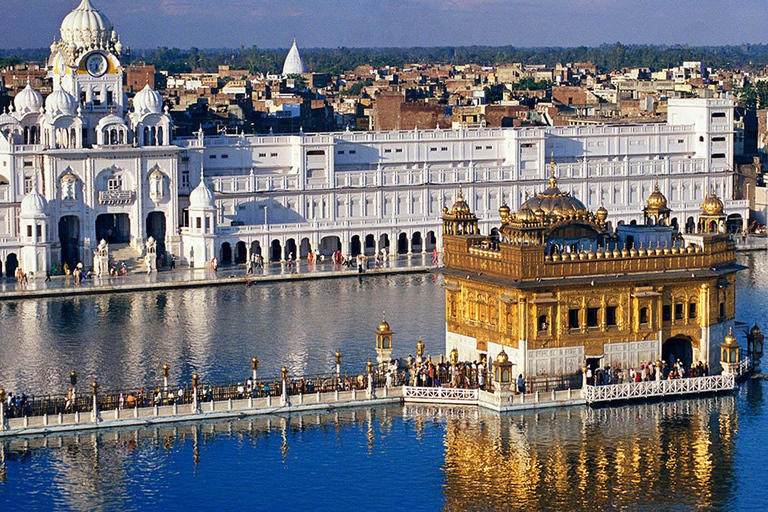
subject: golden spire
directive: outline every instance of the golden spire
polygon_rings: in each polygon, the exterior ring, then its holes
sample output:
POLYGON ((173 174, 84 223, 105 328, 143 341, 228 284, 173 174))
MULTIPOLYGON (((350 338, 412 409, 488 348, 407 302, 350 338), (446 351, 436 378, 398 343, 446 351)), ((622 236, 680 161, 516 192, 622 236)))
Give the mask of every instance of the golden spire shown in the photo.
POLYGON ((462 186, 463 185, 459 184, 459 190, 458 199, 463 199, 463 193, 462 186))
POLYGON ((555 169, 556 165, 554 157, 554 153, 552 150, 551 154, 550 169, 550 175, 548 180, 549 182, 550 188, 555 188, 557 181, 557 179, 555 175, 555 169))

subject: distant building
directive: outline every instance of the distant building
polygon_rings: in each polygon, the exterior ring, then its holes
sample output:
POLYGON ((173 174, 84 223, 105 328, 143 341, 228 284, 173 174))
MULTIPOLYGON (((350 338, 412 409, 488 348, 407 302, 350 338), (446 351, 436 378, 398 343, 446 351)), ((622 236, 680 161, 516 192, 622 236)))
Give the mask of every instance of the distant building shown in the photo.
POLYGON ((306 73, 306 66, 299 52, 295 38, 294 37, 293 43, 284 62, 282 74, 285 77, 292 75, 298 75, 306 73))

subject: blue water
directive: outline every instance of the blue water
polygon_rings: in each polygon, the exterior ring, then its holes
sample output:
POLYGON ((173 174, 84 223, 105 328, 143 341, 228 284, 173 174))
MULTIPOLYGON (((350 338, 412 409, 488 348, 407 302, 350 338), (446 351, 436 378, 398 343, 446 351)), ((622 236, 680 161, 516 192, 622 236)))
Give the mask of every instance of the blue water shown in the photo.
MULTIPOLYGON (((185 510, 343 511, 586 510, 763 510, 768 499, 762 462, 768 460, 767 383, 755 380, 742 386, 737 395, 593 410, 581 408, 500 416, 472 409, 405 406, 132 430, 0 442, 0 461, 5 461, 8 475, 0 485, 0 511, 75 510, 104 511, 185 510)), ((396 333, 396 355, 406 355, 419 335, 435 347, 443 335, 442 287, 433 277, 413 276, 357 282, 298 283, 264 288, 245 296, 240 288, 181 291, 0 305, 5 336, 0 346, 0 381, 33 388, 67 384, 60 373, 77 363, 115 386, 133 379, 152 379, 158 362, 167 357, 180 379, 193 367, 222 378, 244 366, 256 349, 269 372, 286 360, 295 369, 324 370, 337 346, 346 354, 345 365, 361 365, 372 353, 372 332, 384 307, 396 333)), ((768 318, 768 267, 765 253, 740 258, 750 268, 739 276, 738 317, 746 323, 768 318)))

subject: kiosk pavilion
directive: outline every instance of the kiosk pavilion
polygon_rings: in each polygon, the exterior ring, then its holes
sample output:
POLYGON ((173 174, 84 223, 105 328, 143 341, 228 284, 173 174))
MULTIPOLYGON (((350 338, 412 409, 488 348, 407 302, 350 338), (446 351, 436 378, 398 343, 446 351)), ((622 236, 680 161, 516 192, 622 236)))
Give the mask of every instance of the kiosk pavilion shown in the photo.
POLYGON ((460 193, 451 210, 443 208, 443 228, 446 301, 446 354, 456 349, 461 360, 494 359, 503 351, 514 366, 514 375, 521 374, 527 379, 542 377, 580 377, 583 365, 628 369, 649 361, 682 361, 687 367, 699 361, 708 363, 713 372, 720 371, 720 343, 734 325, 736 273, 744 267, 735 264, 735 244, 725 232, 723 202, 712 192, 705 198, 696 232, 680 234, 669 222, 671 209, 657 186, 647 199, 643 225, 618 225, 614 231, 606 221, 609 213, 603 206, 591 213, 580 200, 557 188, 556 164, 550 163, 549 188, 527 199, 515 213, 506 204, 499 207, 501 225, 486 236, 479 233, 477 219, 460 193))

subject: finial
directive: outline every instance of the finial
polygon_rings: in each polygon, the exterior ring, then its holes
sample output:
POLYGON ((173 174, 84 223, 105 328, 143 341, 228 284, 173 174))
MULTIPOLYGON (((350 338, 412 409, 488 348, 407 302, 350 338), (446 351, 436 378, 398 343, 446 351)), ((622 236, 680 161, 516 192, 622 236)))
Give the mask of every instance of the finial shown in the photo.
POLYGON ((463 199, 463 193, 462 186, 463 185, 459 184, 459 193, 458 197, 459 199, 463 199))
POLYGON ((548 180, 549 182, 550 188, 555 188, 557 181, 557 179, 555 175, 555 167, 556 165, 554 160, 554 156, 552 154, 552 159, 550 165, 550 175, 548 180))
POLYGON ((386 312, 384 309, 383 314, 383 322, 386 322, 386 312))
POLYGON ((201 184, 204 184, 204 168, 201 167, 200 172, 200 178, 201 184))

